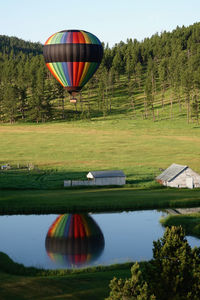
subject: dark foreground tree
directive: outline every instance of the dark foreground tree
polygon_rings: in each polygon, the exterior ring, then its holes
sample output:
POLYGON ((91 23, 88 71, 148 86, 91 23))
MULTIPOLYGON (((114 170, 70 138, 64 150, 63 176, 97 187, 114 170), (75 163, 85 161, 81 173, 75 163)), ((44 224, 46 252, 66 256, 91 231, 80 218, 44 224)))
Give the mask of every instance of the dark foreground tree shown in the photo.
POLYGON ((153 255, 153 259, 149 262, 140 264, 136 263, 133 266, 131 270, 131 278, 124 280, 115 278, 111 281, 110 286, 111 290, 110 295, 106 300, 151 300, 155 299, 164 300, 200 300, 200 248, 191 248, 186 239, 182 227, 172 227, 171 229, 167 228, 163 237, 156 242, 154 242, 153 255))
POLYGON ((192 249, 187 241, 182 227, 172 227, 171 229, 167 228, 164 234, 163 238, 154 243, 153 256, 153 263, 156 269, 156 275, 155 273, 154 284, 156 281, 155 289, 157 290, 156 294, 158 297, 158 299, 169 300, 187 300, 185 299, 195 300, 200 299, 200 248, 196 248, 192 249))
POLYGON ((106 300, 129 300, 127 299, 134 300, 156 300, 155 296, 150 294, 150 291, 149 291, 147 282, 145 282, 141 271, 140 272, 140 267, 138 263, 137 262, 132 266, 131 271, 131 278, 126 280, 118 279, 115 276, 111 281, 109 287, 110 285, 111 290, 110 295, 106 300))

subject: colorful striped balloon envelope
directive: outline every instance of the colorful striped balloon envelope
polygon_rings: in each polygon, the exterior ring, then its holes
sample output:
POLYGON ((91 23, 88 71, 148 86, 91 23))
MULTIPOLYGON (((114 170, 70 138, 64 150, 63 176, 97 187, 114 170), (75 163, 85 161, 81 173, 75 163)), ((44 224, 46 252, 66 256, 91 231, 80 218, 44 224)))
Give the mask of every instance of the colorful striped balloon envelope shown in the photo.
POLYGON ((51 226, 47 234, 45 243, 46 249, 48 254, 51 259, 57 262, 59 261, 70 267, 75 266, 79 266, 83 265, 95 260, 102 252, 104 248, 104 238, 102 233, 99 227, 92 217, 87 214, 64 214, 57 217, 57 218, 51 226))
POLYGON ((67 89, 69 93, 73 95, 81 90, 81 89, 88 81, 91 78, 98 68, 101 62, 103 55, 103 48, 101 43, 97 37, 91 33, 83 30, 64 30, 59 32, 58 32, 49 37, 45 43, 43 50, 43 53, 46 65, 52 74, 58 81, 61 85, 67 89))

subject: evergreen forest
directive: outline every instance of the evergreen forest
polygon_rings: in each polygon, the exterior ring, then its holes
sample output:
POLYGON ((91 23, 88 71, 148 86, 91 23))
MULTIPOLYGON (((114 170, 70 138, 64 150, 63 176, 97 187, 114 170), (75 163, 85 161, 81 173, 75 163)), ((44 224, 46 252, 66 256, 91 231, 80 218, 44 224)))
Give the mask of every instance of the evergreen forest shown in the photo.
POLYGON ((0 36, 0 122, 43 122, 55 120, 72 120, 113 115, 122 113, 132 118, 152 119, 152 121, 159 121, 163 119, 175 120, 179 118, 185 118, 186 123, 195 122, 199 123, 200 100, 200 22, 187 27, 178 27, 171 32, 156 33, 150 38, 145 38, 142 42, 135 39, 129 39, 125 42, 116 43, 112 48, 104 44, 104 56, 100 68, 86 85, 79 96, 77 104, 69 103, 69 96, 65 90, 52 76, 45 65, 42 53, 43 44, 24 41, 16 37, 0 36))

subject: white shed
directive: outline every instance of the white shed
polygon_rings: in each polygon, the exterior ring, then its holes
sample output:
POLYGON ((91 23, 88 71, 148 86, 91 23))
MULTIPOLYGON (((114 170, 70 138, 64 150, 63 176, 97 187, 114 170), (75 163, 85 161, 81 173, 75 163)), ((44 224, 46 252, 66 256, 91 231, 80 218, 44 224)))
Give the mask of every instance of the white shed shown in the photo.
POLYGON ((169 167, 162 173, 158 176, 156 177, 156 181, 166 186, 181 188, 195 188, 200 187, 200 175, 192 170, 192 169, 185 165, 181 165, 173 163, 170 167, 169 167))
POLYGON ((126 177, 123 171, 113 170, 115 171, 92 171, 87 174, 87 178, 90 180, 93 180, 95 185, 101 186, 108 185, 125 185, 126 181, 126 177))

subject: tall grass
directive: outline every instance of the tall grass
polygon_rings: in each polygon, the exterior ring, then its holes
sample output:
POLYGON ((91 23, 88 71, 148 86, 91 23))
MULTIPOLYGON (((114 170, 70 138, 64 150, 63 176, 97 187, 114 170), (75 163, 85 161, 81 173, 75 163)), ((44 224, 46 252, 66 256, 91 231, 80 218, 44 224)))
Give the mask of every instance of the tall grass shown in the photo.
POLYGON ((105 212, 126 210, 127 211, 134 210, 155 209, 183 207, 195 207, 200 206, 200 190, 160 189, 144 190, 129 188, 97 188, 95 189, 86 189, 62 190, 45 190, 11 191, 7 190, 1 191, 0 204, 0 214, 31 214, 64 213, 69 212, 73 213, 78 212, 105 212))

